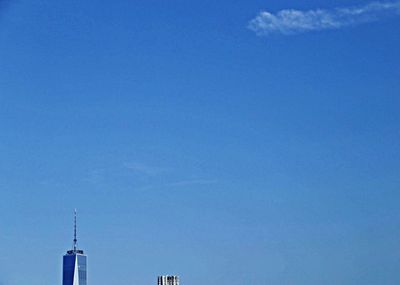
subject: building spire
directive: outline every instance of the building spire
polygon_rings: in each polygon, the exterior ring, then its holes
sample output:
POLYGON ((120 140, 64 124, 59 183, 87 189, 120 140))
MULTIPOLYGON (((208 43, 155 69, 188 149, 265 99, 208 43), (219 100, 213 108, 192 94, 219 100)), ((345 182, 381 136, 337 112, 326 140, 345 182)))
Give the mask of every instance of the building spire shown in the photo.
POLYGON ((73 249, 75 253, 77 249, 77 212, 75 208, 74 213, 74 232, 73 249))

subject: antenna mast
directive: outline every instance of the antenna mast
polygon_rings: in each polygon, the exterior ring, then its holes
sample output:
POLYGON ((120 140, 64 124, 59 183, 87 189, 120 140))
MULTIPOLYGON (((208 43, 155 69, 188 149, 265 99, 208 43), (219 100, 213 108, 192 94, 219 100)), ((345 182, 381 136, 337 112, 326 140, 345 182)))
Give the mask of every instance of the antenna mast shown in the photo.
POLYGON ((74 241, 74 245, 73 247, 75 253, 77 250, 77 212, 75 208, 74 213, 74 238, 73 243, 74 241))

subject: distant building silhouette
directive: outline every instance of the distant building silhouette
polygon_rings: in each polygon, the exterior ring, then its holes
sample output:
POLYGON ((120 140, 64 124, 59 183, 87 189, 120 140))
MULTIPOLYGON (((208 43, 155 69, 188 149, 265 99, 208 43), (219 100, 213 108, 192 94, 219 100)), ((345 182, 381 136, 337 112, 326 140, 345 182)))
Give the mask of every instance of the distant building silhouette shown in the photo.
POLYGON ((166 275, 164 276, 158 276, 158 280, 157 284, 160 285, 179 285, 179 278, 178 276, 174 276, 166 275))
POLYGON ((76 221, 76 211, 75 209, 74 224, 74 232, 73 249, 68 251, 63 257, 63 281, 62 285, 87 285, 87 266, 86 268, 87 261, 87 257, 82 250, 77 249, 77 244, 76 221))

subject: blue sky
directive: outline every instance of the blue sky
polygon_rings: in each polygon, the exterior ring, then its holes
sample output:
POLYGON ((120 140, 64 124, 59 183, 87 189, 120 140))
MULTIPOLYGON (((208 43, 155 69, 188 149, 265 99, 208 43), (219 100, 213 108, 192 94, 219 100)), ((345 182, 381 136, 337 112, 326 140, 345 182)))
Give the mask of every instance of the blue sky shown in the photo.
POLYGON ((73 209, 78 209, 78 244, 89 256, 89 285, 123 284, 152 285, 159 274, 179 274, 184 285, 216 284, 242 285, 399 284, 400 248, 399 239, 400 99, 400 29, 399 2, 337 1, 210 1, 75 1, 4 1, 0 2, 0 250, 0 285, 61 285, 61 257, 72 244, 73 209))

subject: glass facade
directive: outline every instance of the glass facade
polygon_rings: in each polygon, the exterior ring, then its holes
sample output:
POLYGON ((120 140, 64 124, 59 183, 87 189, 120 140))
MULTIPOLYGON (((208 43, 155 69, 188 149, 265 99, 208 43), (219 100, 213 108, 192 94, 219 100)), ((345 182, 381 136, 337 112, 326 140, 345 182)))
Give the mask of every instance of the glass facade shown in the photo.
POLYGON ((68 252, 63 258, 63 285, 87 285, 87 256, 84 255, 77 252, 68 252))

